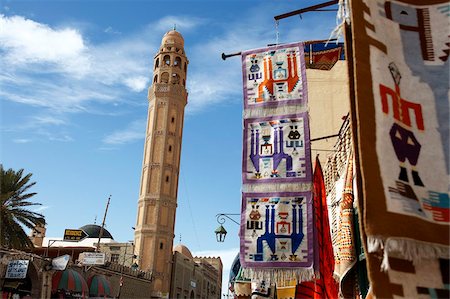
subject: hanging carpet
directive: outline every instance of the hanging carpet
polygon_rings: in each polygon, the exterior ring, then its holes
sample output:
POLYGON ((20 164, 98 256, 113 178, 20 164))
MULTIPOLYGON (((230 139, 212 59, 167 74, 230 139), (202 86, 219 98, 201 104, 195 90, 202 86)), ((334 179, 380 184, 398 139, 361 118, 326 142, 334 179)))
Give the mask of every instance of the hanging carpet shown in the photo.
POLYGON ((244 277, 251 278, 253 282, 264 282, 269 285, 280 281, 293 280, 303 281, 312 279, 314 275, 312 196, 311 195, 312 182, 309 134, 309 122, 307 110, 307 89, 304 56, 304 45, 300 43, 292 43, 242 52, 244 109, 243 156, 243 175, 240 239, 241 239, 240 256, 244 277))
POLYGON ((449 168, 449 63, 450 43, 448 30, 450 17, 448 1, 429 0, 385 1, 349 0, 353 45, 353 60, 356 116, 355 129, 358 134, 359 161, 362 179, 362 192, 361 203, 364 212, 360 214, 367 241, 367 255, 369 276, 373 293, 377 297, 417 297, 427 290, 430 294, 449 287, 445 285, 445 275, 440 271, 432 273, 442 277, 429 282, 424 270, 431 266, 439 270, 438 264, 449 259, 450 223, 449 168), (392 265, 394 259, 400 262, 392 265), (402 282, 409 282, 408 287, 402 282))

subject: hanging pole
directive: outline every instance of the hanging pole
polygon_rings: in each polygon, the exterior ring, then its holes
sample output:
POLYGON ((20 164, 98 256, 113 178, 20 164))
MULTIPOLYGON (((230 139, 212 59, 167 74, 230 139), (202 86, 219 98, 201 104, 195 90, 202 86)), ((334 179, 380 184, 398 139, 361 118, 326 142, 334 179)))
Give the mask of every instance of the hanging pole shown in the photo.
POLYGON ((104 215, 103 220, 99 234, 99 236, 95 252, 99 252, 100 242, 103 235, 104 227, 107 214, 108 209, 110 202, 111 195, 109 195, 105 211, 104 215))
POLYGON ((273 18, 277 21, 281 19, 282 19, 297 15, 307 12, 316 11, 330 11, 328 10, 319 10, 322 8, 337 4, 338 4, 338 0, 332 0, 334 1, 330 1, 311 6, 297 10, 283 14, 276 16, 273 18))
MULTIPOLYGON (((319 43, 323 43, 329 41, 335 41, 338 39, 322 39, 324 40, 320 40, 304 41, 303 44, 306 45, 310 45, 319 43)), ((223 60, 226 60, 228 58, 241 55, 243 53, 241 52, 235 52, 237 53, 228 54, 222 53, 222 55, 221 56, 223 60)), ((266 46, 274 46, 278 44, 276 44, 269 44, 266 46)))

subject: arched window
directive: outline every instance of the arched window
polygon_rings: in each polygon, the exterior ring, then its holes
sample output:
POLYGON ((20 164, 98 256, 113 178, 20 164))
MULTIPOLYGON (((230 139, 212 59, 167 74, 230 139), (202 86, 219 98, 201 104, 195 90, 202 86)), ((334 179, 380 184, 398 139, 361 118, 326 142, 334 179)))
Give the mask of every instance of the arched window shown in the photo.
POLYGON ((170 65, 170 62, 171 60, 169 55, 165 55, 164 57, 164 61, 165 65, 170 65))
POLYGON ((165 72, 161 74, 161 83, 169 83, 169 73, 165 72))
POLYGON ((156 83, 157 83, 158 79, 158 75, 155 75, 154 78, 153 82, 156 83))
POLYGON ((185 61, 184 66, 184 70, 186 73, 187 69, 187 64, 185 61))
POLYGON ((176 66, 181 69, 181 59, 180 57, 176 57, 174 61, 174 66, 176 66))
POLYGON ((172 77, 171 83, 174 84, 179 84, 180 82, 180 76, 178 74, 174 73, 173 72, 172 77))
POLYGON ((159 58, 157 58, 155 64, 155 68, 159 67, 159 58))

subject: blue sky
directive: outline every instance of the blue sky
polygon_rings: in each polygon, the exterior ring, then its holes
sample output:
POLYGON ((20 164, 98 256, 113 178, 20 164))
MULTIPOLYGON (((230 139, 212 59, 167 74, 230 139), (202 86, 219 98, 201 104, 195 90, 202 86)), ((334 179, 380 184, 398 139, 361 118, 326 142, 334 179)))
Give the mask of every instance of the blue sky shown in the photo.
MULTIPOLYGON (((236 57, 223 61, 219 55, 263 46, 276 42, 275 15, 316 4, 323 1, 241 1, 31 1, 3 0, 0 4, 0 48, 1 162, 5 168, 21 169, 33 173, 35 201, 43 204, 38 210, 46 216, 47 236, 62 237, 65 228, 77 228, 93 222, 101 223, 108 196, 112 195, 105 226, 118 242, 133 240, 133 227, 135 223, 148 101, 146 96, 152 74, 153 57, 156 53, 164 33, 176 26, 185 38, 185 49, 190 62, 188 71, 187 86, 189 94, 184 127, 175 236, 175 245, 181 240, 194 254, 223 255, 225 269, 238 250, 238 225, 228 221, 224 224, 229 233, 225 243, 216 243, 213 231, 218 225, 214 216, 218 213, 239 213, 241 193, 242 125, 242 89, 240 59, 236 57)), ((335 13, 318 12, 281 20, 278 26, 279 43, 328 38, 336 23, 335 13)))

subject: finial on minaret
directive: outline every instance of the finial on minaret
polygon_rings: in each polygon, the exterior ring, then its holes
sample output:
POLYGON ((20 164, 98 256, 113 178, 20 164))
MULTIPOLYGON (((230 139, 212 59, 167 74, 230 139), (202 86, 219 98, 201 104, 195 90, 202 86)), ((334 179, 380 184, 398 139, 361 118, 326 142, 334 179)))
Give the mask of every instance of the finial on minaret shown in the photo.
POLYGON ((181 245, 182 238, 181 237, 181 233, 179 236, 179 242, 181 245))
POLYGON ((95 225, 97 220, 97 215, 95 215, 94 222, 95 225))
POLYGON ((174 23, 173 30, 176 30, 176 23, 174 23))

